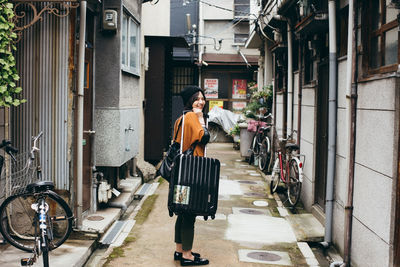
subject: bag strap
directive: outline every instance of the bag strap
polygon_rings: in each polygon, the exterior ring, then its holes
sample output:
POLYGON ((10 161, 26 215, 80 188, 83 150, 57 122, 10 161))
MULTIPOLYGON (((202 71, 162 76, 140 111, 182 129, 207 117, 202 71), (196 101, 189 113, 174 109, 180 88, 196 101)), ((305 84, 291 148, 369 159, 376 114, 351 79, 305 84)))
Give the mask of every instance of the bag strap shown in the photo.
POLYGON ((174 142, 178 134, 180 128, 182 124, 182 120, 181 120, 178 125, 177 131, 176 132, 173 140, 174 142))
POLYGON ((183 147, 183 143, 184 129, 184 123, 185 111, 183 111, 182 120, 181 118, 182 126, 181 138, 180 147, 180 154, 182 154, 183 150, 182 152, 183 147))

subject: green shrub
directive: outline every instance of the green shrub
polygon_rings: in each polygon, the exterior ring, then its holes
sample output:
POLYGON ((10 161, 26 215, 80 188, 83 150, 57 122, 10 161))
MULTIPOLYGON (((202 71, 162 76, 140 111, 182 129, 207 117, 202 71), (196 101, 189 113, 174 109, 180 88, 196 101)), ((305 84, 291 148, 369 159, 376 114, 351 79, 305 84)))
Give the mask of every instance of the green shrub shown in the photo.
POLYGON ((6 0, 0 0, 0 106, 10 107, 12 105, 16 106, 27 101, 19 99, 18 96, 22 91, 22 87, 17 87, 17 83, 20 78, 16 68, 16 61, 13 53, 16 49, 14 43, 17 38, 17 34, 13 31, 15 27, 13 20, 14 16, 13 5, 6 0))

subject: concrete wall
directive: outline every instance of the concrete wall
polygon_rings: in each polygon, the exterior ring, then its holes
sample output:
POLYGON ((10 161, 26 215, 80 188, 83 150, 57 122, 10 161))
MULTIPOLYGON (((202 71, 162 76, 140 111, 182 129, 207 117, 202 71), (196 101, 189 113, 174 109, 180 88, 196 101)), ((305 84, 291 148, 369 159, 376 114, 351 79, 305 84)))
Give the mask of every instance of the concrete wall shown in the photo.
POLYGON ((302 194, 301 199, 307 210, 309 210, 314 203, 315 165, 315 136, 316 128, 315 130, 316 112, 316 86, 311 85, 307 86, 303 86, 302 91, 301 121, 301 141, 300 139, 301 154, 305 154, 305 163, 303 169, 303 181, 302 194))
MULTIPOLYGON (((118 167, 139 153, 139 136, 141 136, 143 120, 141 112, 142 92, 140 85, 140 76, 135 75, 121 70, 121 32, 119 30, 115 33, 103 32, 97 33, 96 44, 97 51, 95 63, 96 62, 95 84, 96 88, 95 105, 95 122, 96 135, 95 142, 96 164, 98 166, 118 167), (101 51, 107 51, 107 53, 101 53, 101 51)), ((139 29, 141 26, 141 0, 133 1, 111 1, 106 3, 106 8, 112 8, 118 11, 119 17, 118 28, 121 29, 122 15, 123 9, 127 10, 139 23, 139 29)))
MULTIPOLYGON (((396 152, 398 135, 396 108, 396 78, 386 78, 360 83, 358 85, 356 136, 354 191, 354 201, 352 241, 352 266, 391 266, 390 253, 392 249, 394 207, 395 195, 392 194, 396 184, 395 177, 397 177, 397 156, 396 152)), ((339 62, 338 70, 339 76, 338 84, 337 137, 337 143, 334 214, 333 231, 333 241, 342 253, 344 247, 344 207, 347 203, 347 192, 348 174, 346 162, 347 148, 346 100, 345 95, 346 60, 339 62)))
POLYGON ((144 35, 153 36, 170 36, 170 13, 168 12, 170 9, 170 1, 163 0, 165 1, 160 1, 154 5, 150 3, 152 2, 147 2, 142 5, 142 31, 144 35))
MULTIPOLYGON (((203 19, 206 20, 233 20, 234 16, 233 12, 221 9, 215 8, 215 7, 204 4, 203 7, 203 11, 204 11, 203 15, 203 19)), ((232 0, 219 0, 217 5, 220 7, 227 8, 225 9, 233 10, 234 8, 234 1, 232 0)))

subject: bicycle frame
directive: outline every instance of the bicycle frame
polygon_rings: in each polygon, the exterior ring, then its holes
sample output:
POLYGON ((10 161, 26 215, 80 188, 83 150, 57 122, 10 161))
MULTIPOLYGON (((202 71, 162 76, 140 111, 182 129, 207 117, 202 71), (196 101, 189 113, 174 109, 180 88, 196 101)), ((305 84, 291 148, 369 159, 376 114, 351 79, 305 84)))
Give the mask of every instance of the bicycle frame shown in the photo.
POLYGON ((285 153, 285 159, 283 159, 282 152, 280 149, 277 153, 278 153, 279 160, 280 164, 280 178, 284 183, 288 183, 288 180, 286 175, 289 173, 289 163, 291 159, 295 160, 300 167, 299 170, 299 181, 302 182, 303 182, 303 167, 302 169, 303 164, 298 157, 299 155, 290 156, 289 153, 285 153), (284 167, 284 163, 285 165, 285 170, 284 167))

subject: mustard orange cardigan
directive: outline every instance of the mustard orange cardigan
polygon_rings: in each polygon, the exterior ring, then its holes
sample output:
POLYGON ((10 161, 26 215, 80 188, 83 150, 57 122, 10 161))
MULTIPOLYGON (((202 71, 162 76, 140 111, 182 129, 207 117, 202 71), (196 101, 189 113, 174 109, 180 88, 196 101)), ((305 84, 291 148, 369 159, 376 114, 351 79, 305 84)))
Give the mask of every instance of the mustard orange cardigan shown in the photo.
MULTIPOLYGON (((204 134, 204 130, 199 121, 197 115, 193 112, 189 112, 185 114, 184 125, 184 132, 183 147, 182 152, 186 151, 194 142, 198 142, 195 148, 193 155, 196 156, 204 156, 205 145, 199 143, 202 138, 204 134)), ((174 136, 175 136, 179 124, 182 118, 182 116, 176 120, 174 127, 174 136)), ((180 143, 181 141, 182 126, 181 126, 177 135, 176 139, 174 141, 180 143)))

